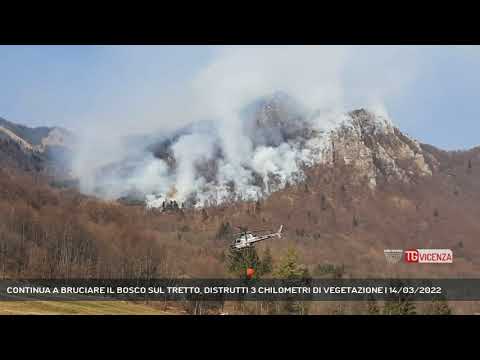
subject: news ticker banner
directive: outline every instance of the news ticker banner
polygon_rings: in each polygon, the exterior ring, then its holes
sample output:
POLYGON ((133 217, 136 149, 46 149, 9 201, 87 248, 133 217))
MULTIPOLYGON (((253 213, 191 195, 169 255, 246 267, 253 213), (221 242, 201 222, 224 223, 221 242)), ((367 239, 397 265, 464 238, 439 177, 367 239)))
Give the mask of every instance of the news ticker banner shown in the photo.
POLYGON ((54 301, 103 300, 147 300, 180 301, 188 300, 203 301, 234 301, 238 300, 277 301, 291 300, 306 301, 344 301, 392 300, 407 299, 419 301, 442 300, 472 301, 480 299, 480 279, 317 279, 297 280, 263 279, 259 280, 223 279, 99 279, 40 280, 0 280, 0 301, 49 300, 54 301))

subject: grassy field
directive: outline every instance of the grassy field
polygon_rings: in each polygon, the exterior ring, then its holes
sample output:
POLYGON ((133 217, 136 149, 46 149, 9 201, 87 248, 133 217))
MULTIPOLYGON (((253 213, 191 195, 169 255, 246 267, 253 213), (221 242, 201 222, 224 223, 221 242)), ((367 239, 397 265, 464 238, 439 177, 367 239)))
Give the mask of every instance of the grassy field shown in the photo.
POLYGON ((34 314, 43 315, 55 315, 59 314, 72 315, 172 315, 179 314, 179 312, 169 311, 163 311, 147 304, 143 304, 121 301, 68 301, 64 302, 58 301, 4 301, 0 303, 0 315, 30 315, 34 314))

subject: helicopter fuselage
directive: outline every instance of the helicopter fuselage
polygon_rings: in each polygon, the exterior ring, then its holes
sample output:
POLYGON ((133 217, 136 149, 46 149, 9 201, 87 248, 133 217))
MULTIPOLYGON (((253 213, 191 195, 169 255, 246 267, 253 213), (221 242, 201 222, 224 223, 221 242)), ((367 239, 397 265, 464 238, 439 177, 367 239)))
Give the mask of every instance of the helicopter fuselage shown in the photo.
POLYGON ((241 249, 250 247, 254 246, 255 243, 275 237, 281 238, 281 233, 283 226, 281 226, 278 232, 264 235, 257 236, 253 234, 254 233, 248 231, 244 233, 240 236, 235 239, 232 244, 232 248, 237 249, 241 249))

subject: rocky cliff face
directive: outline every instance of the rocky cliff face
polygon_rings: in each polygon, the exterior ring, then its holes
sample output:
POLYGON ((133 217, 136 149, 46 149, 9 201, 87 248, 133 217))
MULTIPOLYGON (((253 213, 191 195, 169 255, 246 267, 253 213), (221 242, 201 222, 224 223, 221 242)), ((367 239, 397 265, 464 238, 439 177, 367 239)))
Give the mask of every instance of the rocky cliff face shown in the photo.
POLYGON ((370 188, 374 190, 378 183, 395 181, 410 182, 419 177, 430 176, 437 166, 438 162, 432 154, 422 149, 419 142, 405 135, 386 118, 361 109, 351 112, 347 120, 341 123, 339 127, 331 132, 328 140, 329 144, 322 153, 321 162, 333 166, 338 162, 342 162, 355 168, 359 179, 367 180, 370 188))

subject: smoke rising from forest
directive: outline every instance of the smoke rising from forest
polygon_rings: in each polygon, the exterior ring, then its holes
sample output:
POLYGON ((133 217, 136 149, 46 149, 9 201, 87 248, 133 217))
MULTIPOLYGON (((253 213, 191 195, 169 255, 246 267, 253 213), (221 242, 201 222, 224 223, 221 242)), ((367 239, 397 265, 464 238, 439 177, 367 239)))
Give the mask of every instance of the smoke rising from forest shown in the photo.
POLYGON ((125 120, 125 115, 101 113, 94 126, 85 126, 75 153, 73 168, 84 192, 108 198, 116 198, 134 193, 148 195, 149 206, 159 206, 164 199, 173 199, 195 205, 215 204, 234 198, 257 199, 303 177, 301 167, 317 161, 325 144, 325 137, 320 136, 345 119, 345 112, 357 107, 367 107, 386 115, 385 100, 401 91, 415 71, 414 56, 398 48, 383 48, 381 52, 373 47, 318 46, 233 46, 217 48, 210 62, 195 75, 188 86, 179 93, 167 96, 147 117, 143 115, 154 107, 144 106, 142 110, 125 120))

